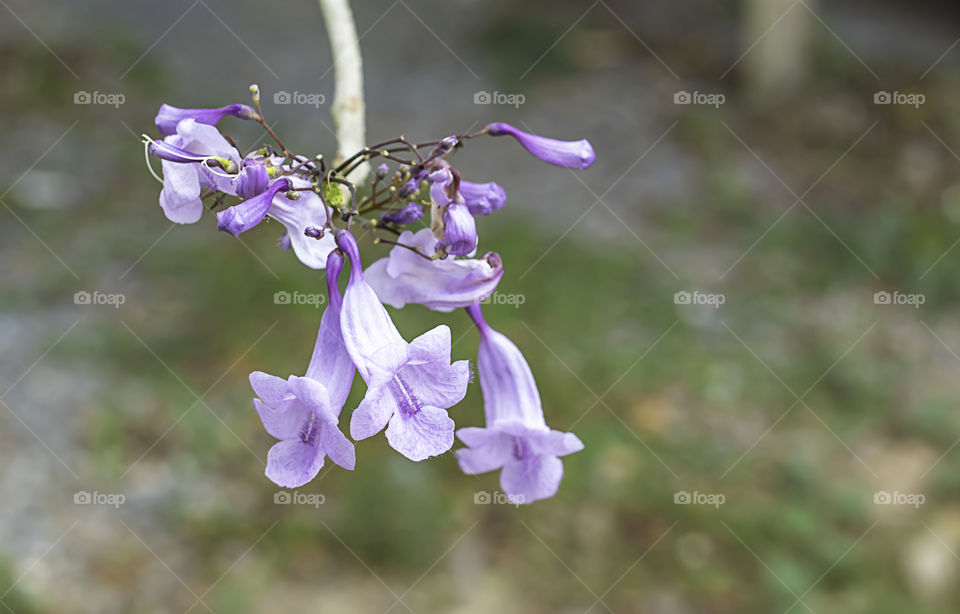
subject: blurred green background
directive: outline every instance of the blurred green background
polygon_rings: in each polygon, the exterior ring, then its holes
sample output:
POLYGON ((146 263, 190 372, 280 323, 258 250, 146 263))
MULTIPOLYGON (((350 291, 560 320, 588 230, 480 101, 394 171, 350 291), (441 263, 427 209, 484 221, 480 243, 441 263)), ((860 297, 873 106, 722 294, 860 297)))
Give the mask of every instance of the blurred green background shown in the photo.
MULTIPOLYGON (((309 305, 275 305, 276 291, 319 293, 323 279, 275 246, 280 226, 269 223, 237 240, 216 231, 213 219, 175 228, 163 216, 138 141, 161 103, 205 107, 245 101, 248 84, 260 83, 267 119, 293 150, 333 155, 328 107, 273 104, 277 91, 333 95, 333 74, 319 9, 309 0, 279 3, 209 0, 62 3, 2 0, 0 27, 0 195, 0 606, 11 612, 489 612, 769 613, 776 612, 956 613, 960 544, 959 453, 960 325, 956 310, 960 264, 960 124, 957 119, 960 11, 938 2, 553 2, 376 0, 354 6, 365 59, 370 138, 432 139, 500 119, 558 138, 590 138, 599 158, 582 174, 545 166, 505 139, 473 141, 454 161, 467 179, 501 182, 510 199, 504 210, 479 222, 481 249, 500 252, 507 268, 499 292, 524 295, 523 305, 488 305, 486 319, 523 349, 540 385, 549 424, 578 434, 587 448, 563 460, 566 472, 557 497, 525 507, 474 503, 477 493, 499 491, 497 475, 463 476, 451 454, 418 464, 402 459, 379 436, 359 443, 357 471, 328 467, 300 493, 324 495, 323 505, 277 505, 262 466, 271 441, 251 408, 248 372, 299 373, 308 361, 321 311, 309 305), (75 304, 77 291, 123 294, 122 306, 75 304), (474 104, 478 91, 524 95, 520 106, 474 104), (74 104, 76 93, 123 94, 123 105, 74 104), (75 504, 79 492, 124 495, 120 506, 75 504), (682 304, 677 292, 723 295, 721 306, 682 304), (876 292, 923 297, 921 306, 883 304, 876 292), (682 93, 724 95, 723 105, 683 104, 682 93), (723 496, 722 505, 682 504, 684 493, 723 496), (907 105, 902 94, 923 94, 923 104, 907 105)), ((478 339, 462 312, 443 316, 413 305, 392 315, 408 339, 443 321, 453 328, 455 358, 474 359, 478 339)), ((451 413, 460 427, 482 424, 482 395, 476 385, 451 413)), ((229 119, 221 126, 243 146, 262 142, 258 127, 229 119)), ((366 262, 387 250, 365 243, 366 262)))

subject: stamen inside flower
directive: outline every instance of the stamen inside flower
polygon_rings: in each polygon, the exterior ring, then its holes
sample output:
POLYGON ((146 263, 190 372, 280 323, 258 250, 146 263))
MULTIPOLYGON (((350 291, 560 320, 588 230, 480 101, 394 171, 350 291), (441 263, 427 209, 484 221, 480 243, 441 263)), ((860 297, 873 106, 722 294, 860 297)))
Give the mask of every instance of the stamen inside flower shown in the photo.
POLYGON ((318 421, 316 416, 312 411, 309 417, 302 430, 301 429, 300 437, 301 441, 306 444, 313 444, 316 439, 318 433, 319 427, 318 421))
POLYGON ((401 399, 403 403, 399 403, 400 408, 404 415, 409 416, 417 414, 423 407, 422 403, 415 395, 411 393, 408 386, 397 373, 391 383, 391 387, 399 402, 401 399))

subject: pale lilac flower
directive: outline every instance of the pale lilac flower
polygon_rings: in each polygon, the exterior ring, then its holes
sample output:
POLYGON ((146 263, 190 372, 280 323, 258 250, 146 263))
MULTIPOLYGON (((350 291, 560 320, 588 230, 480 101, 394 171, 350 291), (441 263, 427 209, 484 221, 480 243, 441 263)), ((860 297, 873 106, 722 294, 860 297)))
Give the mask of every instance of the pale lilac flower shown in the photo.
MULTIPOLYGON (((406 248, 395 246, 387 257, 380 259, 366 269, 365 278, 382 302, 399 309, 408 303, 422 304, 435 311, 447 312, 483 301, 494 292, 503 274, 502 260, 497 253, 489 253, 479 259, 462 259, 448 258, 432 260, 420 256, 406 248)), ((398 239, 399 243, 415 248, 428 257, 434 257, 436 241, 430 229, 424 228, 415 234, 409 231, 403 232, 398 239)))
POLYGON ((486 127, 486 132, 492 136, 509 135, 513 137, 531 154, 543 161, 558 166, 577 169, 585 169, 592 165, 596 158, 595 153, 590 143, 585 139, 574 141, 563 141, 539 136, 522 131, 507 123, 498 122, 490 124, 486 127))
POLYGON ((155 123, 161 135, 166 136, 176 133, 179 122, 188 119, 192 119, 199 123, 209 125, 215 125, 221 120, 228 115, 244 119, 257 119, 259 116, 253 108, 242 104, 234 104, 216 108, 202 108, 186 109, 162 104, 155 119, 155 123))
POLYGON ((214 189, 230 194, 236 194, 234 177, 221 168, 210 168, 200 161, 205 158, 216 158, 227 167, 239 168, 240 158, 236 149, 212 126, 197 122, 192 119, 186 119, 177 124, 176 133, 166 137, 163 142, 151 143, 151 151, 165 155, 161 159, 164 185, 160 195, 159 202, 167 218, 176 223, 194 223, 200 219, 204 207, 199 197, 202 189, 214 189), (191 154, 198 158, 194 161, 186 161, 191 154), (178 155, 185 161, 173 161, 178 155))
POLYGON ((298 488, 313 479, 323 465, 326 456, 341 467, 351 470, 355 468, 355 448, 338 428, 338 417, 347 398, 354 378, 353 364, 344 346, 340 328, 341 297, 336 283, 344 262, 342 254, 332 251, 326 265, 326 273, 329 301, 322 317, 314 351, 305 375, 301 377, 291 375, 287 380, 258 371, 250 373, 250 383, 258 397, 253 403, 268 433, 279 440, 268 452, 266 476, 281 487, 298 488))
POLYGON ((236 236, 257 225, 268 216, 282 223, 287 231, 287 239, 281 238, 281 246, 286 248, 285 243, 289 242, 299 260, 309 267, 316 269, 323 269, 328 255, 336 246, 333 236, 329 233, 319 239, 305 235, 308 228, 324 228, 330 212, 318 194, 309 190, 299 192, 299 198, 293 201, 284 194, 291 189, 311 187, 310 181, 292 176, 278 179, 264 192, 252 198, 217 213, 218 228, 236 236))
POLYGON ((477 183, 461 180, 459 188, 465 203, 472 215, 488 215, 504 206, 506 202, 506 195, 504 189, 498 184, 494 182, 482 183, 477 183))
POLYGON ((402 226, 412 223, 422 218, 424 214, 422 206, 414 202, 409 202, 405 207, 399 210, 384 214, 380 217, 380 221, 402 226))
POLYGON ((521 352, 508 338, 488 326, 484 321, 479 304, 467 308, 468 313, 479 329, 481 336, 477 365, 484 402, 486 424, 484 428, 469 427, 460 429, 456 435, 467 447, 455 452, 462 470, 469 475, 501 469, 500 486, 509 498, 520 503, 528 503, 553 496, 557 490, 563 474, 563 465, 558 457, 581 450, 584 446, 576 435, 550 429, 545 423, 539 393, 531 371, 521 352))
POLYGON ((365 439, 385 429, 390 446, 411 460, 418 461, 444 453, 452 447, 454 423, 445 411, 463 399, 470 376, 468 361, 450 362, 451 334, 447 325, 438 326, 408 343, 401 336, 374 291, 365 280, 355 239, 348 231, 338 230, 337 243, 350 259, 351 270, 343 301, 341 327, 345 346, 358 371, 368 387, 365 397, 351 417, 350 434, 356 440, 365 439))

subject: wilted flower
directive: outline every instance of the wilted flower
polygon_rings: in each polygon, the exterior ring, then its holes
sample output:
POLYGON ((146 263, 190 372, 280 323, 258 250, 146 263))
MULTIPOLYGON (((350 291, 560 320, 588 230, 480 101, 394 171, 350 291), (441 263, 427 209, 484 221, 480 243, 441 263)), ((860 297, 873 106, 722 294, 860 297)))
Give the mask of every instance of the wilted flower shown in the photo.
POLYGON ((415 248, 428 258, 421 256, 408 249, 398 246, 392 249, 388 257, 380 259, 367 268, 364 276, 381 301, 396 308, 401 308, 408 303, 422 304, 436 311, 447 312, 483 301, 494 292, 503 274, 502 260, 497 253, 489 253, 479 259, 457 259, 453 258, 433 259, 436 241, 430 230, 425 228, 415 234, 409 231, 402 233, 398 240, 401 244, 415 248))
POLYGON ((584 446, 576 435, 550 429, 545 422, 539 393, 531 371, 521 352, 509 339, 486 324, 479 305, 474 305, 466 309, 480 331, 481 337, 477 364, 484 401, 486 427, 482 428, 470 427, 459 429, 457 436, 467 447, 456 451, 459 464, 465 473, 474 474, 502 469, 500 481, 504 492, 518 502, 527 503, 553 496, 556 492, 563 474, 563 466, 558 457, 581 450, 584 446))

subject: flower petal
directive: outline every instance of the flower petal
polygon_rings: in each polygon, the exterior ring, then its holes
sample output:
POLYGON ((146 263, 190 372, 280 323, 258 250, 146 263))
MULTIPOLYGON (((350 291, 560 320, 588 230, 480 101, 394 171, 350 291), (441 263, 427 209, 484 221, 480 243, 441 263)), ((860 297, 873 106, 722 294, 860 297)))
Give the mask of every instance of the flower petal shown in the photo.
POLYGON ((378 389, 368 389, 367 394, 360 404, 351 414, 350 431, 351 437, 355 440, 361 440, 369 437, 381 431, 385 427, 397 408, 396 403, 383 387, 378 389))
POLYGON ((331 411, 329 396, 325 387, 319 382, 311 378, 290 376, 289 381, 290 386, 300 403, 315 413, 320 420, 326 423, 336 424, 338 417, 331 411))
POLYGON ((186 164, 171 162, 163 160, 161 164, 164 178, 164 185, 160 193, 159 202, 167 218, 173 222, 183 224, 198 222, 202 214, 203 206, 199 198, 200 186, 195 164, 186 164))
POLYGON ((324 456, 317 447, 295 440, 278 442, 269 451, 265 473, 268 478, 281 487, 294 488, 304 485, 315 477, 324 463, 324 456))
POLYGON ((507 495, 513 497, 520 503, 531 503, 537 500, 551 497, 557 492, 563 473, 563 464, 558 458, 551 456, 540 456, 507 463, 504 467, 500 479, 501 487, 507 495))
POLYGON ((327 456, 336 464, 346 469, 351 470, 355 469, 356 457, 354 444, 335 426, 331 424, 325 424, 321 426, 320 435, 320 442, 327 456))
POLYGON ((453 445, 455 424, 445 410, 435 407, 426 406, 412 415, 397 411, 390 420, 386 433, 389 444, 397 451, 413 461, 421 461, 448 451, 453 445))
POLYGON ((278 407, 293 400, 295 397, 294 393, 290 390, 290 386, 287 380, 261 371, 250 372, 249 379, 250 384, 257 396, 267 404, 273 407, 278 407))
POLYGON ((299 403, 295 402, 286 407, 275 408, 264 403, 259 399, 254 399, 254 407, 260 417, 266 431, 276 439, 285 440, 293 440, 298 438, 305 424, 311 418, 311 411, 299 403))

